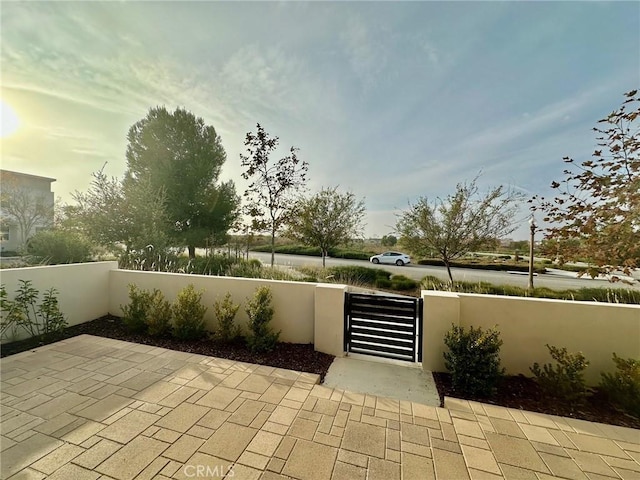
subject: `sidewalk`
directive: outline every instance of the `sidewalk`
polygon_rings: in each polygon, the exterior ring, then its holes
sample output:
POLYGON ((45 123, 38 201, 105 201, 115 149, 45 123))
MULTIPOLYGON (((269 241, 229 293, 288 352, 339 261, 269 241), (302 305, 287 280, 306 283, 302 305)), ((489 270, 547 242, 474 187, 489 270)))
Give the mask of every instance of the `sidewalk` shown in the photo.
POLYGON ((322 480, 498 479, 503 478, 629 479, 640 477, 640 431, 462 401, 447 398, 446 408, 329 388, 317 384, 319 376, 84 335, 1 360, 0 476, 4 479, 117 479, 220 478, 224 475, 235 480, 277 479, 322 480))

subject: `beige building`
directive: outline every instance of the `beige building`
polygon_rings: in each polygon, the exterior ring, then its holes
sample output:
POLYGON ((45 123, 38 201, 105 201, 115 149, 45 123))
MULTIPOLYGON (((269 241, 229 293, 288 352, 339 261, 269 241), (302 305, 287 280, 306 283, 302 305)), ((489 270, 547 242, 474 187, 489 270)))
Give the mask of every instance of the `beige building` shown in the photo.
POLYGON ((51 185, 57 179, 5 170, 0 170, 0 249, 4 251, 15 251, 22 247, 27 239, 41 229, 50 227, 53 223, 54 208, 54 194, 51 190, 51 185))

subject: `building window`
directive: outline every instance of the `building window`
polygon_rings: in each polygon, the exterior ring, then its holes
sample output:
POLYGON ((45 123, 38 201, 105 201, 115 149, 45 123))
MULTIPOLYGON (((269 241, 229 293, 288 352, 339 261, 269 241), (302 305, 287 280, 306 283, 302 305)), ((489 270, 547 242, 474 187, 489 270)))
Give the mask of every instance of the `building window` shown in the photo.
POLYGON ((0 241, 9 241, 9 231, 0 231, 0 241))

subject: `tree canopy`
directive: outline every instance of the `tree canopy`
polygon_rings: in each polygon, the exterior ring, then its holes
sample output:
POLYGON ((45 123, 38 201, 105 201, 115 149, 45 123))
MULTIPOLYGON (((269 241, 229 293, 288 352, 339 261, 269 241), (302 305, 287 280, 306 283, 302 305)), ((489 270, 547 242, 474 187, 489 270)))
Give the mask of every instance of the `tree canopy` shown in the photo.
POLYGON ((168 232, 174 245, 187 245, 191 257, 195 256, 195 247, 205 246, 207 242, 218 242, 225 238, 228 230, 239 213, 239 199, 235 192, 235 187, 232 181, 219 183, 221 168, 226 159, 226 154, 214 127, 205 125, 204 120, 181 107, 170 113, 165 107, 151 108, 146 117, 133 125, 128 132, 127 163, 124 184, 125 188, 133 188, 147 181, 152 190, 163 189, 165 198, 164 205, 167 218, 168 232))
POLYGON ((114 177, 110 178, 101 170, 92 174, 93 179, 88 190, 84 192, 75 191, 72 196, 77 204, 65 207, 66 213, 62 226, 67 229, 80 230, 95 243, 116 252, 123 244, 127 251, 141 250, 152 244, 155 250, 163 250, 168 244, 164 188, 154 189, 148 180, 138 182, 134 184, 124 185, 122 181, 114 177))
POLYGON ((268 231, 271 236, 271 266, 274 266, 275 248, 275 236, 288 222, 297 195, 306 188, 308 163, 299 159, 297 155, 298 148, 291 147, 288 155, 274 162, 270 162, 270 155, 277 149, 279 142, 278 137, 271 137, 260 124, 257 124, 257 133, 247 132, 244 144, 246 148, 247 154, 240 154, 241 166, 246 168, 241 177, 250 182, 244 193, 244 197, 246 201, 245 212, 252 220, 251 228, 256 231, 268 231))
POLYGON ((620 107, 599 121, 599 125, 594 128, 598 146, 592 154, 592 158, 578 163, 568 156, 563 161, 569 165, 564 171, 564 179, 551 185, 558 193, 554 199, 548 200, 543 197, 534 197, 532 209, 544 211, 544 221, 551 223, 546 232, 546 238, 557 244, 558 256, 567 260, 586 260, 596 266, 590 272, 593 276, 600 271, 610 271, 621 269, 627 272, 640 266, 640 152, 640 129, 638 123, 640 115, 640 102, 637 89, 624 94, 625 99, 620 107))
POLYGON ((0 211, 2 215, 0 219, 0 224, 4 229, 16 224, 22 243, 26 242, 31 234, 35 233, 35 227, 48 227, 52 226, 54 215, 54 205, 45 192, 41 193, 21 184, 9 171, 2 174, 0 196, 0 211))
POLYGON ((304 244, 320 248, 322 255, 323 267, 329 250, 341 244, 347 243, 356 237, 362 235, 363 223, 365 208, 363 200, 357 200, 352 192, 341 193, 337 191, 337 187, 324 188, 319 192, 309 197, 302 197, 295 204, 288 225, 287 236, 304 244))
POLYGON ((485 195, 480 195, 476 177, 471 183, 461 183, 456 186, 456 192, 444 199, 438 198, 432 201, 424 196, 399 215, 395 229, 400 237, 399 243, 414 255, 425 257, 435 251, 445 264, 450 281, 454 283, 450 267, 451 261, 513 232, 516 227, 513 220, 518 210, 518 202, 522 196, 501 186, 491 188, 485 195))

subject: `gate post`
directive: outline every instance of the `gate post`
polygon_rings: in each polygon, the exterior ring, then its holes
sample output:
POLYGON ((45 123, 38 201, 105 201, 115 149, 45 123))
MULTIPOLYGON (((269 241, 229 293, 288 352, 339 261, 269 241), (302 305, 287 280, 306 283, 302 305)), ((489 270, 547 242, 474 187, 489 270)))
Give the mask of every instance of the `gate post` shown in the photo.
POLYGON ((345 292, 347 287, 345 285, 323 284, 317 284, 315 290, 314 309, 315 307, 314 322, 314 350, 340 357, 344 356, 344 314, 345 292))

